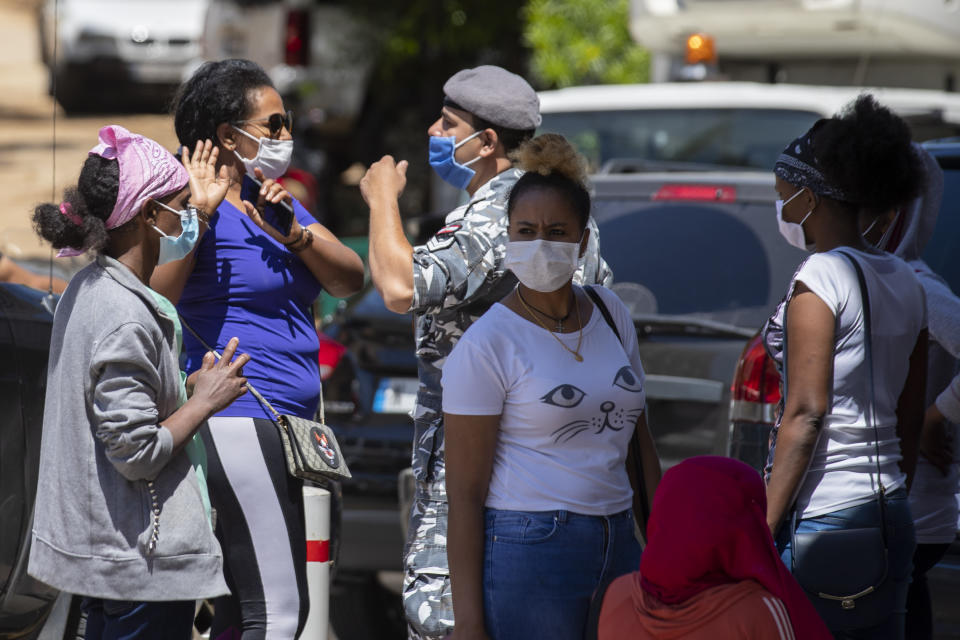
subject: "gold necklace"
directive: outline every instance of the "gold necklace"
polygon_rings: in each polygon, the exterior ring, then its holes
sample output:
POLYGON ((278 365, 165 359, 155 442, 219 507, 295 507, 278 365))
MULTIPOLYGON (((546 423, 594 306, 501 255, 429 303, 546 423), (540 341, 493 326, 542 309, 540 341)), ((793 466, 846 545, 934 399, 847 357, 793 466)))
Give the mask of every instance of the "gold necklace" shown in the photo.
POLYGON ((575 350, 569 347, 557 336, 534 314, 525 301, 517 288, 516 290, 521 304, 530 316, 556 340, 562 347, 573 355, 577 362, 583 362, 583 357, 579 352, 582 344, 583 328, 583 324, 580 315, 578 298, 574 292, 575 307, 578 321, 580 321, 578 341, 577 346, 575 350))
MULTIPOLYGON (((532 309, 541 315, 556 322, 556 326, 555 333, 563 333, 563 323, 570 317, 575 305, 571 305, 565 315, 558 317, 551 315, 532 305, 526 302, 518 288, 517 289, 517 294, 527 309, 532 309)), ((574 298, 576 297, 571 290, 574 298)))

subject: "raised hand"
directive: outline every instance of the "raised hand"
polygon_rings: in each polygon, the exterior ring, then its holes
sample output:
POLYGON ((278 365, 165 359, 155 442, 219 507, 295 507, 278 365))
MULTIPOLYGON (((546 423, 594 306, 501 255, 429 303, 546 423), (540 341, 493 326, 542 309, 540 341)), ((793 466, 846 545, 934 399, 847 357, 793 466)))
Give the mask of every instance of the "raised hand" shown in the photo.
POLYGON ((292 206, 292 198, 282 185, 272 179, 266 179, 258 166, 254 171, 256 178, 262 183, 256 204, 246 200, 242 201, 245 214, 259 227, 274 239, 282 244, 289 244, 301 237, 301 226, 295 215, 288 236, 284 236, 274 227, 263 219, 262 212, 267 203, 276 204, 284 202, 292 206))
POLYGON ((182 147, 182 156, 183 164, 190 176, 189 182, 191 194, 189 202, 208 217, 212 216, 224 198, 230 185, 228 174, 226 166, 222 166, 218 172, 216 167, 219 149, 208 139, 203 141, 198 141, 192 155, 186 146, 182 147))
POLYGON ((392 156, 387 155, 370 166, 360 183, 361 194, 368 205, 379 198, 398 199, 404 190, 406 183, 406 171, 409 163, 404 159, 397 164, 392 156))

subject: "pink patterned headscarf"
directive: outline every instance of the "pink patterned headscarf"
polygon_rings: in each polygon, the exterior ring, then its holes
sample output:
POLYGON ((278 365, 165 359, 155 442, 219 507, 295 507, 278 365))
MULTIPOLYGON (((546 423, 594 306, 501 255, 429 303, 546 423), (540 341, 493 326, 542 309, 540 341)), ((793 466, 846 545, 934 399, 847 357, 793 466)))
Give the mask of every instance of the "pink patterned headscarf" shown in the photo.
MULTIPOLYGON (((99 130, 99 144, 89 151, 89 155, 97 155, 107 159, 117 159, 119 166, 119 186, 116 204, 106 223, 106 228, 110 230, 119 227, 135 217, 148 199, 158 199, 183 188, 189 182, 189 174, 181 163, 160 144, 148 138, 133 133, 118 125, 108 125, 99 130)), ((80 255, 83 251, 66 247, 58 253, 59 257, 80 255)))

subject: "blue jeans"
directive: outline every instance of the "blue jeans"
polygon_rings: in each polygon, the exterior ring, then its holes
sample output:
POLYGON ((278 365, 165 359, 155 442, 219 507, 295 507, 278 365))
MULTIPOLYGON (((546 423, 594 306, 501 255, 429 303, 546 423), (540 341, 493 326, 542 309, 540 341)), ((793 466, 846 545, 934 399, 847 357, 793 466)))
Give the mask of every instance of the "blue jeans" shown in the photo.
POLYGON ((554 640, 582 640, 592 596, 601 581, 637 570, 642 550, 634 535, 633 517, 629 510, 608 516, 587 516, 566 511, 526 512, 487 509, 485 513, 485 543, 483 581, 486 630, 492 640, 547 638, 554 640))
POLYGON ((151 602, 122 601, 91 598, 83 598, 82 608, 87 615, 85 640, 189 640, 192 634, 195 606, 195 601, 173 601, 151 602))
MULTIPOLYGON (((916 544, 912 516, 909 509, 906 490, 899 489, 886 496, 886 514, 888 557, 888 580, 893 581, 896 592, 896 604, 887 619, 873 627, 851 631, 830 630, 838 640, 902 640, 905 636, 905 619, 907 595, 911 580, 913 554, 916 544)), ((797 522, 796 532, 811 532, 842 529, 852 529, 876 526, 880 523, 876 501, 797 522)), ((788 523, 778 531, 777 545, 784 563, 792 570, 792 542, 788 523)), ((811 597, 814 607, 836 606, 836 602, 827 602, 819 598, 811 597)))

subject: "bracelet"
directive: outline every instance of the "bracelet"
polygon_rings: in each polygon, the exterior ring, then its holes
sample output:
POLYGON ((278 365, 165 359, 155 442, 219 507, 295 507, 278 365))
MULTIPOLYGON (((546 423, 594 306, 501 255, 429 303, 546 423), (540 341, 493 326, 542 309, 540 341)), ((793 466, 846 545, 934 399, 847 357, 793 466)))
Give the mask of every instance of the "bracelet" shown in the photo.
POLYGON ((295 239, 288 242, 283 242, 284 246, 292 249, 293 245, 297 244, 304 238, 306 229, 301 226, 300 235, 295 239))
POLYGON ((191 204, 187 204, 187 210, 195 212, 200 222, 204 223, 208 228, 210 225, 210 215, 202 211, 197 207, 191 204))
POLYGON ((302 227, 303 233, 301 237, 305 239, 301 246, 295 248, 291 247, 291 249, 294 253, 298 253, 302 251, 312 245, 314 234, 307 228, 302 227))

